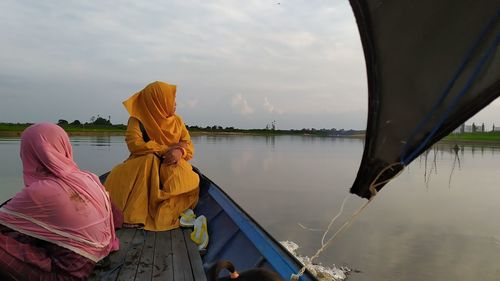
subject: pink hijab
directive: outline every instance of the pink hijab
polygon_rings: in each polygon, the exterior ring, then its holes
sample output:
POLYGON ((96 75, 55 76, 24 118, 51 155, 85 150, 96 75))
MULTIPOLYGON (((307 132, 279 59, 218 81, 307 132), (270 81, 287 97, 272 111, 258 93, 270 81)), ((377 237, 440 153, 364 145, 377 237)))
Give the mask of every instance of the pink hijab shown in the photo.
POLYGON ((119 243, 115 235, 110 199, 104 188, 94 174, 80 170, 73 160, 71 144, 65 131, 57 125, 46 123, 40 123, 28 127, 21 136, 21 154, 25 187, 0 209, 0 223, 10 228, 30 236, 53 243, 77 253, 96 262, 108 255, 112 251, 118 249, 119 243))

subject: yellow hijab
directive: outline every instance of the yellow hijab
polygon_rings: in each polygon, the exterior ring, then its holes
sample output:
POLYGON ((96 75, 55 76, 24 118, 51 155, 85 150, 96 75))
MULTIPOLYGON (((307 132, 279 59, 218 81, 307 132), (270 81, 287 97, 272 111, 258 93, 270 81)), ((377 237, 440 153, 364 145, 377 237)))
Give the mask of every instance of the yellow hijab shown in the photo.
POLYGON ((169 145, 176 144, 179 140, 182 127, 174 111, 176 92, 176 86, 157 81, 147 85, 144 89, 127 99, 123 104, 131 116, 139 120, 143 125, 150 139, 160 144, 169 145))

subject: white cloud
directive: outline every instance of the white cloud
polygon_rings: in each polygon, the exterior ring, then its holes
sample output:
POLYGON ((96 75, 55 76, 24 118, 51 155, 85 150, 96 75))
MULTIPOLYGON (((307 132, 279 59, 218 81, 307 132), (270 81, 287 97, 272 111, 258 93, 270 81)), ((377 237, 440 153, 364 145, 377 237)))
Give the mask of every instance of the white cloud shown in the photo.
POLYGON ((233 22, 249 22, 252 20, 248 12, 242 9, 239 9, 238 6, 231 6, 230 3, 225 3, 217 2, 215 3, 210 3, 206 6, 208 11, 210 11, 214 14, 218 15, 222 20, 227 20, 233 22))
POLYGON ((238 110, 240 114, 245 115, 253 114, 254 110, 252 107, 250 107, 247 101, 241 94, 238 94, 232 97, 232 107, 237 110, 238 110))
POLYGON ((187 100, 186 103, 188 108, 195 108, 198 104, 199 100, 198 102, 198 99, 190 99, 192 100, 187 100))
POLYGON ((283 113, 284 111, 280 109, 277 108, 269 102, 268 97, 264 97, 264 103, 263 105, 266 111, 270 113, 284 114, 283 113))
POLYGON ((295 49, 306 48, 311 46, 317 41, 316 37, 312 34, 308 32, 302 31, 297 31, 293 32, 283 32, 279 34, 268 34, 267 36, 263 36, 271 42, 275 43, 279 46, 286 46, 295 49))
POLYGON ((199 102, 199 100, 197 99, 188 99, 190 100, 178 101, 177 102, 177 107, 181 109, 185 108, 190 109, 196 108, 199 102))
POLYGON ((0 98, 0 122, 33 122, 39 120, 77 119, 86 120, 93 114, 111 115, 114 122, 126 123, 128 116, 121 102, 153 80, 160 80, 178 85, 182 92, 177 101, 183 117, 192 124, 258 128, 277 118, 281 128, 310 127, 328 127, 334 122, 336 127, 362 127, 366 109, 365 65, 357 28, 348 1, 289 1, 279 4, 265 0, 241 1, 222 0, 218 1, 152 0, 146 4, 140 1, 125 0, 118 6, 109 1, 28 1, 0 0, 0 10, 10 11, 0 18, 0 33, 2 37, 0 48, 0 98), (57 105, 49 100, 58 100, 65 105, 64 110, 54 110, 57 105))

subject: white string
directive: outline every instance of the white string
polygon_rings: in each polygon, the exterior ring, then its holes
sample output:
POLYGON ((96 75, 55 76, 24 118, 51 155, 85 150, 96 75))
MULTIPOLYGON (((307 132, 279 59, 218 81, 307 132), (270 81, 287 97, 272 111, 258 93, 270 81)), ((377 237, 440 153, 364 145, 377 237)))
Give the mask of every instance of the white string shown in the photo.
MULTIPOLYGON (((341 208, 340 212, 331 220, 322 238, 322 245, 310 259, 308 264, 313 264, 313 262, 330 244, 340 233, 348 228, 352 223, 357 216, 373 201, 377 194, 376 187, 384 184, 388 182, 393 178, 399 175, 403 169, 402 169, 395 175, 388 179, 378 183, 377 182, 381 175, 387 170, 399 165, 404 167, 404 164, 400 162, 396 162, 382 169, 372 182, 369 187, 371 194, 370 199, 357 210, 353 213, 349 219, 345 221, 343 225, 328 239, 325 244, 324 240, 326 236, 334 222, 341 214, 345 203, 350 194, 344 198, 341 208)), ((305 263, 304 265, 297 274, 293 274, 290 278, 291 281, 298 281, 299 279, 304 273, 306 269, 307 265, 305 263)))
POLYGON ((300 223, 297 223, 302 229, 310 231, 324 231, 324 229, 314 228, 307 227, 300 223))
POLYGON ((326 237, 328 232, 330 231, 331 227, 338 217, 342 214, 344 207, 345 204, 348 198, 350 198, 351 194, 349 193, 344 199, 342 203, 341 208, 339 212, 331 221, 323 235, 321 242, 322 247, 323 246, 325 245, 324 241, 326 237))
MULTIPOLYGON (((329 245, 333 240, 339 234, 348 227, 350 226, 353 221, 361 212, 375 197, 376 196, 372 196, 369 200, 348 219, 340 228, 340 229, 335 232, 333 236, 327 240, 327 242, 323 244, 311 258, 310 257, 309 263, 312 264, 315 259, 319 257, 319 256, 329 245)), ((297 274, 292 274, 290 280, 295 281, 297 281, 304 273, 306 269, 307 265, 304 264, 304 265, 297 274)), ((328 232, 328 228, 325 233, 328 232)))
POLYGON ((324 245, 324 241, 327 234, 330 231, 331 227, 336 220, 343 212, 344 206, 347 200, 351 195, 352 194, 348 194, 344 199, 341 205, 341 208, 339 212, 330 222, 326 230, 318 228, 313 228, 307 227, 300 223, 297 223, 301 228, 310 231, 324 231, 321 242, 321 245, 324 245))

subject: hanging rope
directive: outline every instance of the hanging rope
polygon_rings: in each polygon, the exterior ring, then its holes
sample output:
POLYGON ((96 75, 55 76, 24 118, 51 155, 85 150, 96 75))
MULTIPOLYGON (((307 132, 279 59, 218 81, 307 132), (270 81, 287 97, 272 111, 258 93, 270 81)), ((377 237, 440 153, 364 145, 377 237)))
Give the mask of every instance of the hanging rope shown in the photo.
POLYGON ((302 229, 315 232, 324 231, 324 229, 316 228, 312 228, 302 225, 304 224, 298 223, 297 223, 302 229))
MULTIPOLYGON (((316 252, 309 260, 310 264, 313 264, 313 261, 320 256, 320 255, 326 248, 330 246, 331 242, 342 232, 346 230, 353 222, 356 217, 373 201, 377 194, 376 187, 386 183, 400 174, 403 169, 389 179, 386 180, 379 183, 376 183, 382 174, 389 169, 399 165, 403 165, 400 161, 389 165, 380 171, 376 178, 372 182, 369 188, 372 196, 368 201, 361 206, 358 210, 353 213, 349 219, 345 221, 343 225, 325 242, 324 241, 333 224, 338 217, 342 214, 344 206, 350 194, 344 198, 341 208, 339 212, 330 222, 322 238, 321 246, 316 252)), ((299 279, 304 273, 308 265, 304 264, 297 274, 293 274, 290 278, 291 281, 298 281, 299 279)))
POLYGON ((330 222, 325 232, 324 233, 321 241, 321 245, 324 246, 325 244, 325 239, 333 224, 336 220, 343 212, 344 206, 348 198, 350 198, 351 194, 348 194, 344 199, 341 205, 341 208, 339 212, 330 222))

